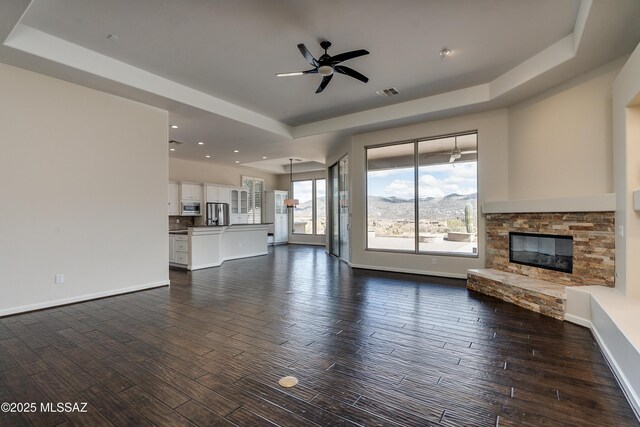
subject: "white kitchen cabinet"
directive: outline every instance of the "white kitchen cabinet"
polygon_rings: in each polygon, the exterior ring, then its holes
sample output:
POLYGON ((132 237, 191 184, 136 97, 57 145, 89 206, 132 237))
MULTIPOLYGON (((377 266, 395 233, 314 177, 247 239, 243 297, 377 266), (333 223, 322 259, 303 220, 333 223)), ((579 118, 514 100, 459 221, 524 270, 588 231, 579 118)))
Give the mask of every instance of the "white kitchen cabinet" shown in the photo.
POLYGON ((230 218, 231 224, 248 223, 248 191, 240 187, 231 187, 230 190, 230 218))
POLYGON ((230 188, 227 186, 218 186, 218 202, 225 203, 230 203, 230 188))
POLYGON ((189 264, 189 257, 190 253, 189 242, 189 235, 174 235, 170 234, 169 237, 169 261, 170 265, 185 267, 189 264))
POLYGON ((171 234, 169 234, 169 262, 174 264, 175 260, 175 236, 171 234))
POLYGON ((205 202, 209 203, 210 202, 218 202, 218 186, 216 185, 210 184, 206 184, 204 185, 205 197, 205 202))
POLYGON ((168 187, 168 215, 180 215, 180 188, 178 182, 169 182, 168 187))
POLYGON ((202 184, 186 183, 180 183, 180 197, 182 201, 190 201, 203 203, 203 191, 202 184))
POLYGON ((284 214, 280 214, 275 223, 274 224, 274 243, 283 243, 283 244, 288 242, 289 229, 289 225, 288 214, 285 212, 284 214))
POLYGON ((210 184, 205 184, 205 198, 206 202, 230 203, 230 191, 229 187, 225 186, 210 184))
POLYGON ((272 223, 269 230, 274 235, 274 244, 283 244, 288 242, 288 211, 284 204, 284 200, 288 198, 288 192, 277 190, 265 192, 265 222, 272 223))

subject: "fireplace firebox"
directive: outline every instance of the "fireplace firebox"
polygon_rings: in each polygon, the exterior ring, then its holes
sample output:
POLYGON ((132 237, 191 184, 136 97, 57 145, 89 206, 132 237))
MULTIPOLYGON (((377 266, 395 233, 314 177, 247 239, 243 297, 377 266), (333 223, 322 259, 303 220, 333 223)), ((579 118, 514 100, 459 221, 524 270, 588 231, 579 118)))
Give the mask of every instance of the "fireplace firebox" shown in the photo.
POLYGON ((563 272, 571 274, 573 269, 573 237, 570 236, 509 232, 509 262, 546 269, 563 272))

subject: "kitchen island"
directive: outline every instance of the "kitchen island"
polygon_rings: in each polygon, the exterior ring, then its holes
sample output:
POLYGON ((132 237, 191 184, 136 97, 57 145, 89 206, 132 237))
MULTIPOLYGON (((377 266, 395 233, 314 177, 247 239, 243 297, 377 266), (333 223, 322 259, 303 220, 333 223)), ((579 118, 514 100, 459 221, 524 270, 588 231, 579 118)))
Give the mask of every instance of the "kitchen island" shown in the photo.
POLYGON ((267 230, 271 224, 236 224, 227 226, 203 226, 189 227, 186 231, 178 232, 170 232, 170 241, 172 236, 182 239, 186 245, 185 256, 180 259, 170 259, 170 265, 181 267, 193 270, 219 266, 227 260, 258 256, 267 254, 267 230))

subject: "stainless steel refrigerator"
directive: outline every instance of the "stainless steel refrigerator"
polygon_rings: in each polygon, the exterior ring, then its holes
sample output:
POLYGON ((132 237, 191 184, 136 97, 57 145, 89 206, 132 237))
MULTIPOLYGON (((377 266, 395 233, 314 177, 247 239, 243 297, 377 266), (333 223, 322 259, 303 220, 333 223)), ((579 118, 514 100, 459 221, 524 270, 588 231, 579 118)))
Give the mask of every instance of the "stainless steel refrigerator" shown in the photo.
POLYGON ((208 202, 206 205, 206 226, 212 226, 216 225, 221 226, 230 224, 229 207, 229 203, 224 203, 208 202))

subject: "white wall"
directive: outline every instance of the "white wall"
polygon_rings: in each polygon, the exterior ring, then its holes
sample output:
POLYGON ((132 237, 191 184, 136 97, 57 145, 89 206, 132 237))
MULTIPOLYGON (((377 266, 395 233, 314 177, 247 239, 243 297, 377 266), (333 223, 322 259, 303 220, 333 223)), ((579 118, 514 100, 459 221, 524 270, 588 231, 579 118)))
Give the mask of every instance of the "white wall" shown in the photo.
POLYGON ((366 182, 365 147, 378 144, 477 130, 478 134, 478 201, 479 205, 486 200, 502 200, 507 198, 508 192, 507 166, 508 154, 508 115, 505 109, 406 126, 353 136, 349 156, 349 169, 351 184, 351 233, 350 237, 351 253, 350 261, 353 266, 466 278, 467 268, 483 268, 485 262, 484 217, 480 216, 478 224, 479 246, 479 254, 477 258, 390 253, 390 252, 365 251, 366 221, 366 182), (436 258, 437 265, 431 263, 432 258, 436 258))
POLYGON ((0 127, 3 133, 0 161, 0 233, 2 243, 0 247, 0 315, 101 296, 168 283, 168 244, 166 236, 167 158, 168 119, 165 111, 10 66, 0 64, 0 127), (65 274, 65 284, 53 284, 56 273, 65 274))
POLYGON ((613 82, 612 101, 613 180, 616 197, 616 241, 615 245, 616 267, 616 288, 589 287, 567 290, 567 320, 590 327, 636 414, 640 417, 640 377, 638 368, 640 341, 640 265, 637 258, 640 253, 640 213, 633 210, 632 192, 640 188, 640 45, 638 45, 613 82), (588 297, 578 295, 584 292, 588 297))
POLYGON ((616 289, 628 296, 640 298, 640 265, 637 261, 640 253, 640 213, 633 211, 632 191, 640 189, 640 45, 638 45, 617 77, 613 86, 613 141, 614 163, 614 184, 617 202, 616 207, 616 226, 624 228, 624 236, 616 232, 616 289))
POLYGON ((230 166, 222 165, 211 162, 200 162, 174 158, 169 158, 169 181, 185 181, 202 182, 235 186, 241 186, 241 176, 250 176, 265 179, 265 190, 281 189, 277 187, 277 175, 263 172, 251 168, 230 166))
POLYGON ((624 57, 607 64, 568 82, 509 108, 509 199, 530 199, 572 197, 608 193, 613 192, 612 111, 612 83, 624 62, 624 57))

